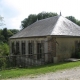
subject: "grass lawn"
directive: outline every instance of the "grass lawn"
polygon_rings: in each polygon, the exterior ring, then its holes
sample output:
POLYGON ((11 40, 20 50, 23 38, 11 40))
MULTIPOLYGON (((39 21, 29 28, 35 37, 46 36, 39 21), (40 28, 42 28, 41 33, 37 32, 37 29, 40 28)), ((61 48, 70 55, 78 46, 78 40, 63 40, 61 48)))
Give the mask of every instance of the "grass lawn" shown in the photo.
POLYGON ((4 70, 0 71, 0 80, 3 79, 11 78, 23 76, 34 75, 40 74, 44 74, 50 72, 54 72, 58 70, 67 69, 80 66, 80 61, 76 62, 68 62, 64 63, 50 64, 42 66, 33 67, 29 68, 19 68, 7 70, 4 70))

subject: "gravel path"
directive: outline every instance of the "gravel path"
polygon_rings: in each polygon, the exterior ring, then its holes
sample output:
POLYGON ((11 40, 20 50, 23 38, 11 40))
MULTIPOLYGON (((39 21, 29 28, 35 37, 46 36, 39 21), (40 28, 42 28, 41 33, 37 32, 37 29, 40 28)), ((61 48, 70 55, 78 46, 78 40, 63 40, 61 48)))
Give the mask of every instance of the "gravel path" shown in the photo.
POLYGON ((49 73, 36 76, 33 76, 23 77, 12 79, 7 79, 10 80, 80 80, 80 67, 75 67, 77 68, 68 69, 55 72, 53 72, 49 73))

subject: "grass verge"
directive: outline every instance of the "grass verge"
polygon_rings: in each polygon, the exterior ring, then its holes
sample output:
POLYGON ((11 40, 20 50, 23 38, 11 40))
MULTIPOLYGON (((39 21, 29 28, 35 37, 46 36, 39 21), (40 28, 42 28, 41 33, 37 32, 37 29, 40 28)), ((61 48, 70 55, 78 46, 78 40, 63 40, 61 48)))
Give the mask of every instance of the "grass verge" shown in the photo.
POLYGON ((3 79, 11 78, 23 76, 33 75, 42 74, 50 72, 54 72, 58 70, 67 69, 80 66, 80 61, 76 62, 69 62, 63 63, 51 64, 40 66, 28 68, 19 68, 7 70, 4 70, 0 71, 0 80, 3 79))

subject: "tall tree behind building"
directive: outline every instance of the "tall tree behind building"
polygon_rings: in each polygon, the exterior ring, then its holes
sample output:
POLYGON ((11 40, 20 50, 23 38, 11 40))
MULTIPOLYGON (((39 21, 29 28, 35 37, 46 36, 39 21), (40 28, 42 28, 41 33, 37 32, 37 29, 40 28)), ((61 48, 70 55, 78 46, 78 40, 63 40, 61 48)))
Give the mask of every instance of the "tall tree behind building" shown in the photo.
MULTIPOLYGON (((39 20, 51 17, 57 16, 58 14, 57 13, 47 12, 42 12, 36 15, 37 14, 31 14, 27 17, 29 18, 25 18, 22 22, 21 20, 21 28, 23 29, 35 22, 39 20)), ((71 16, 67 16, 66 18, 70 20, 76 24, 80 26, 80 20, 77 20, 75 17, 71 16)))
POLYGON ((38 20, 39 20, 51 17, 56 16, 57 16, 57 13, 55 13, 49 12, 51 13, 46 12, 42 12, 36 15, 37 14, 30 14, 27 19, 26 17, 22 22, 21 20, 21 27, 22 29, 25 28, 38 20))
POLYGON ((80 26, 80 20, 77 20, 75 17, 71 16, 69 16, 65 17, 70 20, 76 24, 80 26))
POLYGON ((6 43, 8 40, 8 35, 7 28, 4 28, 2 32, 3 37, 4 35, 5 41, 6 43))

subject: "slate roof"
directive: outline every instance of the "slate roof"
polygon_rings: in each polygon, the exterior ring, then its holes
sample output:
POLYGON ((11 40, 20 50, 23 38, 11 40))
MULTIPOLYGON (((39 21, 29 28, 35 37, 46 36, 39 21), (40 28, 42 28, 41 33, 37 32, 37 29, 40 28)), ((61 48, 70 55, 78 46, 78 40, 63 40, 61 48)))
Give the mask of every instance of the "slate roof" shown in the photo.
POLYGON ((61 16, 55 16, 53 17, 52 17, 44 19, 37 21, 24 29, 19 32, 11 37, 9 38, 17 38, 30 37, 45 36, 49 35, 53 35, 58 36, 56 35, 61 36, 80 36, 80 26, 79 26, 67 19, 61 16))

